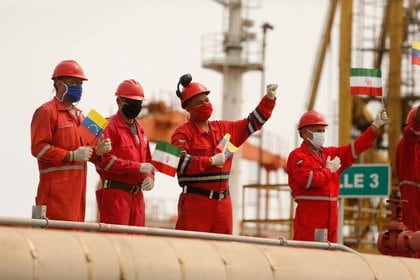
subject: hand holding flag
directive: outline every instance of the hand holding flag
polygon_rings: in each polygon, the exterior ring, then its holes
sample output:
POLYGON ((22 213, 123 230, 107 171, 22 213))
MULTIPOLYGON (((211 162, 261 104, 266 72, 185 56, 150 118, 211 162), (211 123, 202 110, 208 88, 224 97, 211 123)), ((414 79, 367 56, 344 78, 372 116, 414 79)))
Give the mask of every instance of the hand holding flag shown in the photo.
POLYGON ((101 135, 96 147, 96 155, 100 156, 111 151, 112 149, 111 142, 109 138, 104 139, 104 137, 105 136, 101 135))

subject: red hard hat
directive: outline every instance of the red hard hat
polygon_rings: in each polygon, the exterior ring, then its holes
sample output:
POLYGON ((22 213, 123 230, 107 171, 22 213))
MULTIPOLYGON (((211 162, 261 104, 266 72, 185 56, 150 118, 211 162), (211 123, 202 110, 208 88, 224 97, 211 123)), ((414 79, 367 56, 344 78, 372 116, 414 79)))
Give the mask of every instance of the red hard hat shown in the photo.
POLYGON ((207 94, 211 93, 210 92, 206 87, 199 83, 193 82, 192 82, 182 90, 182 97, 181 102, 182 108, 185 108, 186 102, 195 96, 203 93, 207 94))
POLYGON ((131 79, 129 80, 125 80, 119 84, 119 85, 115 94, 116 96, 141 101, 145 100, 144 99, 144 91, 142 87, 139 83, 138 81, 131 79))
POLYGON ((84 73, 82 68, 81 67, 76 61, 72 60, 64 60, 59 63, 55 68, 51 78, 53 79, 59 77, 72 77, 79 78, 83 80, 87 80, 84 73))
POLYGON ((414 107, 410 110, 410 111, 407 116, 406 123, 407 124, 409 124, 410 121, 414 120, 415 114, 418 108, 418 106, 414 107))
POLYGON ((315 111, 306 111, 301 117, 299 121, 298 127, 298 131, 299 130, 307 126, 318 125, 328 126, 323 116, 319 113, 315 111))

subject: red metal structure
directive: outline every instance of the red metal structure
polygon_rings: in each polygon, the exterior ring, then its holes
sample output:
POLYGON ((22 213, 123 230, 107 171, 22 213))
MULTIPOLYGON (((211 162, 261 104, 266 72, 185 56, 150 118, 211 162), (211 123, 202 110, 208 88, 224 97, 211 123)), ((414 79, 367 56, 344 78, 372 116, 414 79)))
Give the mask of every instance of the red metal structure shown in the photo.
POLYGON ((378 249, 381 254, 387 255, 407 257, 416 258, 420 258, 420 231, 413 232, 406 227, 402 221, 402 217, 401 204, 407 201, 401 200, 386 200, 392 205, 392 209, 391 220, 387 226, 387 230, 379 234, 377 243, 378 249))

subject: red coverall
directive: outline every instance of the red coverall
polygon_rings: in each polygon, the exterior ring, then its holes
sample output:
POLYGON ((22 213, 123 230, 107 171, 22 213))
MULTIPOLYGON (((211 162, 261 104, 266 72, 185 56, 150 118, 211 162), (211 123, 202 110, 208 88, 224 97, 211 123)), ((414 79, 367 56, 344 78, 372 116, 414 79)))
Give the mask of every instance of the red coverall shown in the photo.
MULTIPOLYGON (((138 136, 138 141, 130 128, 118 113, 109 118, 109 124, 104 132, 104 137, 110 139, 112 144, 112 151, 99 157, 96 164, 96 168, 101 177, 102 181, 109 180, 113 180, 139 187, 147 175, 140 173, 140 164, 146 162, 151 162, 151 154, 148 140, 143 128, 135 119, 134 122, 137 128, 138 136)), ((125 225, 141 226, 145 226, 145 206, 143 194, 141 190, 134 194, 115 188, 103 188, 96 191, 97 202, 100 214, 100 222, 125 225)), ((154 173, 148 176, 154 177, 154 173)))
POLYGON ((338 221, 337 212, 337 204, 340 182, 340 175, 344 170, 352 165, 359 154, 371 147, 372 143, 378 134, 370 127, 359 136, 356 140, 347 145, 338 147, 326 147, 322 148, 322 159, 304 142, 297 148, 290 153, 287 162, 287 168, 289 185, 292 191, 292 195, 297 204, 294 222, 294 240, 314 241, 314 230, 317 228, 328 228, 328 241, 333 242, 337 242, 337 225, 338 221), (326 166, 326 160, 329 155, 332 160, 336 156, 340 157, 342 166, 338 171, 333 173, 326 166))
POLYGON ((33 156, 37 158, 40 175, 36 199, 36 205, 47 205, 47 218, 57 220, 84 221, 85 211, 86 175, 87 171, 86 162, 64 162, 63 160, 69 152, 76 149, 81 146, 86 145, 78 134, 77 129, 84 117, 79 109, 75 108, 76 117, 59 101, 55 97, 52 100, 44 104, 35 111, 31 124, 31 151, 33 156))
POLYGON ((399 141, 396 152, 396 166, 399 185, 402 200, 407 200, 408 202, 402 204, 402 211, 403 223, 407 226, 409 230, 416 231, 420 231, 420 123, 415 123, 413 118, 404 129, 402 139, 399 141))
MULTIPOLYGON (((231 141, 235 146, 239 147, 251 134, 260 129, 270 116, 275 105, 275 101, 264 96, 255 110, 250 113, 248 117, 242 120, 234 121, 209 121, 210 132, 206 132, 191 120, 177 128, 172 137, 172 144, 181 148, 183 151, 177 172, 178 182, 181 187, 188 186, 207 190, 224 191, 229 188, 228 180, 232 163, 232 157, 226 160, 225 164, 220 168, 210 165, 209 158, 215 154, 215 148, 226 133, 231 133, 231 141)), ((176 225, 176 229, 228 234, 232 234, 232 203, 229 195, 223 199, 211 199, 202 195, 190 193, 185 194, 181 192, 178 203, 178 219, 176 225)))

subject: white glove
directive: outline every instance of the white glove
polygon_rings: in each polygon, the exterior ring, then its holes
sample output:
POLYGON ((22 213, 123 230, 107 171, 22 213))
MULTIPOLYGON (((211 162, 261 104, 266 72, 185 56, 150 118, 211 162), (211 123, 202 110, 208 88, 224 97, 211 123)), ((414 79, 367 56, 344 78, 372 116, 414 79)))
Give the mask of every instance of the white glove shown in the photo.
POLYGON ((386 124, 388 121, 388 117, 387 113, 385 109, 383 109, 379 112, 378 112, 373 122, 372 121, 372 125, 376 127, 377 128, 379 128, 386 124))
POLYGON ((271 99, 275 99, 276 95, 276 91, 278 86, 277 84, 268 84, 266 87, 266 91, 267 97, 271 99))
POLYGON ((149 163, 141 163, 140 166, 140 173, 146 174, 147 175, 151 174, 154 170, 155 169, 153 165, 149 163))
POLYGON ((330 156, 328 156, 327 159, 326 163, 326 167, 330 169, 332 173, 333 173, 340 169, 341 165, 341 160, 340 158, 336 156, 333 160, 330 160, 330 156))
POLYGON ((220 153, 216 154, 211 157, 210 156, 211 161, 211 165, 220 166, 221 166, 225 163, 226 159, 226 155, 223 153, 220 153))
POLYGON ((98 142, 96 149, 96 155, 99 156, 100 156, 111 151, 112 149, 111 142, 109 138, 105 138, 107 139, 100 139, 98 142))
POLYGON ((92 155, 93 151, 91 147, 86 146, 82 146, 78 148, 70 153, 70 161, 88 161, 92 155))
POLYGON ((153 189, 154 187, 154 180, 150 177, 146 177, 143 181, 141 185, 141 190, 144 191, 149 191, 153 189))

